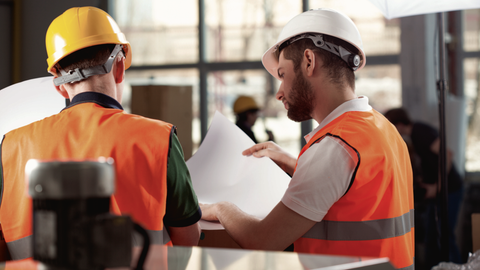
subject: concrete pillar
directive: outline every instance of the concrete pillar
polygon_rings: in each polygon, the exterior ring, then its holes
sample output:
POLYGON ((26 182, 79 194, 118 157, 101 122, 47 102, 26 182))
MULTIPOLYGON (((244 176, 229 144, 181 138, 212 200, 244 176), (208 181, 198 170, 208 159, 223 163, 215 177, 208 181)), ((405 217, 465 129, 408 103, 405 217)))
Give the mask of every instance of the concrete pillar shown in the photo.
POLYGON ((435 54, 438 50, 434 41, 435 35, 435 14, 423 15, 401 18, 401 51, 399 59, 401 67, 402 79, 402 105, 407 108, 413 120, 418 120, 430 123, 438 128, 438 107, 437 102, 435 68, 434 69, 435 54))
MULTIPOLYGON (((400 61, 402 76, 402 101, 403 105, 408 111, 413 120, 425 122, 439 129, 439 111, 437 89, 439 59, 438 58, 438 37, 436 21, 436 14, 428 14, 401 18, 401 46, 400 61)), ((463 96, 453 96, 450 93, 445 101, 446 117, 446 131, 447 147, 454 152, 454 161, 461 174, 464 174, 466 130, 465 100, 463 96)), ((463 93, 463 89, 457 89, 457 93, 463 93)), ((457 74, 462 79, 463 74, 457 74)), ((464 85, 457 82, 456 85, 464 85)))

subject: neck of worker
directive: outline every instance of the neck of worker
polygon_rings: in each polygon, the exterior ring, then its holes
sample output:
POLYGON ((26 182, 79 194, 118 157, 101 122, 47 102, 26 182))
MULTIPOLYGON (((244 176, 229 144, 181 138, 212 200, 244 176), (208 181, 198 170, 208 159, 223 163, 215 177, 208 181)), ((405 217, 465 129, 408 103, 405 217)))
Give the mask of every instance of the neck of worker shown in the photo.
POLYGON ((58 92, 63 96, 71 100, 77 95, 81 93, 88 92, 95 92, 104 94, 111 97, 121 103, 122 99, 123 85, 125 77, 125 57, 117 57, 113 64, 110 73, 99 75, 95 75, 81 81, 73 83, 68 83, 60 85, 55 87, 58 92))
POLYGON ((314 108, 312 112, 312 118, 320 124, 329 114, 339 106, 344 103, 350 100, 356 99, 357 97, 353 88, 349 86, 346 82, 341 85, 335 84, 327 80, 317 81, 314 78, 311 82, 311 84, 315 93, 315 104, 314 108))
POLYGON ((66 84, 64 87, 67 93, 70 100, 77 95, 81 93, 88 92, 95 92, 104 94, 111 97, 121 103, 122 97, 122 89, 123 87, 121 83, 119 84, 115 83, 114 77, 110 74, 98 75, 92 76, 85 80, 71 84, 66 84))

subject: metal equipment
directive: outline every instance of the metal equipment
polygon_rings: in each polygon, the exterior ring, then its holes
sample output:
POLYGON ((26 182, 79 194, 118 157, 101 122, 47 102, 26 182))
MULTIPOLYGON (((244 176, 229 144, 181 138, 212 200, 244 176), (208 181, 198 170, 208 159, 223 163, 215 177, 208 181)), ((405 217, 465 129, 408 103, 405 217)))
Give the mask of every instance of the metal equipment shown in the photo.
MULTIPOLYGON (((127 216, 116 216, 109 213, 110 203, 110 196, 114 193, 115 183, 115 175, 112 159, 105 159, 101 161, 61 161, 43 162, 36 160, 30 160, 26 167, 26 174, 29 181, 28 192, 33 201, 33 258, 45 264, 48 269, 103 269, 109 267, 129 267, 131 262, 133 221, 127 216)), ((143 243, 149 244, 148 235, 143 243)))

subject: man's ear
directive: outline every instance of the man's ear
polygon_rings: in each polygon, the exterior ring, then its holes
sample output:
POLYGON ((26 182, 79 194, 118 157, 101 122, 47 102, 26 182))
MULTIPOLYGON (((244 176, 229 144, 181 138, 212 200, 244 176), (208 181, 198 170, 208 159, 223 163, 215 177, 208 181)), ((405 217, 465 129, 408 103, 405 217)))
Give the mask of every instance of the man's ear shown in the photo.
POLYGON ((114 76, 115 82, 117 84, 121 83, 124 81, 125 71, 125 59, 124 57, 120 57, 116 59, 115 64, 112 71, 114 76))
MULTIPOLYGON (((56 86, 54 83, 54 86, 58 93, 62 95, 65 99, 69 99, 70 98, 67 91, 66 90, 64 85, 63 84, 59 86, 56 86)), ((56 76, 53 78, 57 78, 57 76, 56 76)))
POLYGON ((307 76, 311 76, 315 73, 314 72, 316 65, 316 56, 314 52, 310 49, 306 49, 304 52, 303 59, 303 65, 302 65, 305 70, 305 75, 307 76))

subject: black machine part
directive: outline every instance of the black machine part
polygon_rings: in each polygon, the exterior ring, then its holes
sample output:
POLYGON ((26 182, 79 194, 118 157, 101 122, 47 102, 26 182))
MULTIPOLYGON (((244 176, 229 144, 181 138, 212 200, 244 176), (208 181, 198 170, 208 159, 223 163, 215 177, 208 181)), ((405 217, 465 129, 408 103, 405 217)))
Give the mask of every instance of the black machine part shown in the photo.
POLYGON ((114 193, 115 185, 115 173, 112 159, 106 159, 106 162, 90 161, 61 161, 41 162, 37 160, 29 160, 26 166, 26 174, 29 180, 28 192, 32 199, 75 199, 98 198, 108 198, 114 193))
MULTIPOLYGON (((49 269, 101 269, 119 267, 129 267, 131 262, 132 244, 132 229, 141 230, 128 216, 117 216, 109 213, 110 205, 110 198, 114 190, 114 175, 113 162, 84 161, 80 162, 46 162, 30 161, 26 168, 29 179, 29 192, 33 200, 33 258, 41 262, 49 269)), ((137 269, 142 269, 149 243, 148 234, 141 234, 144 238, 144 250, 137 264, 137 269)))

